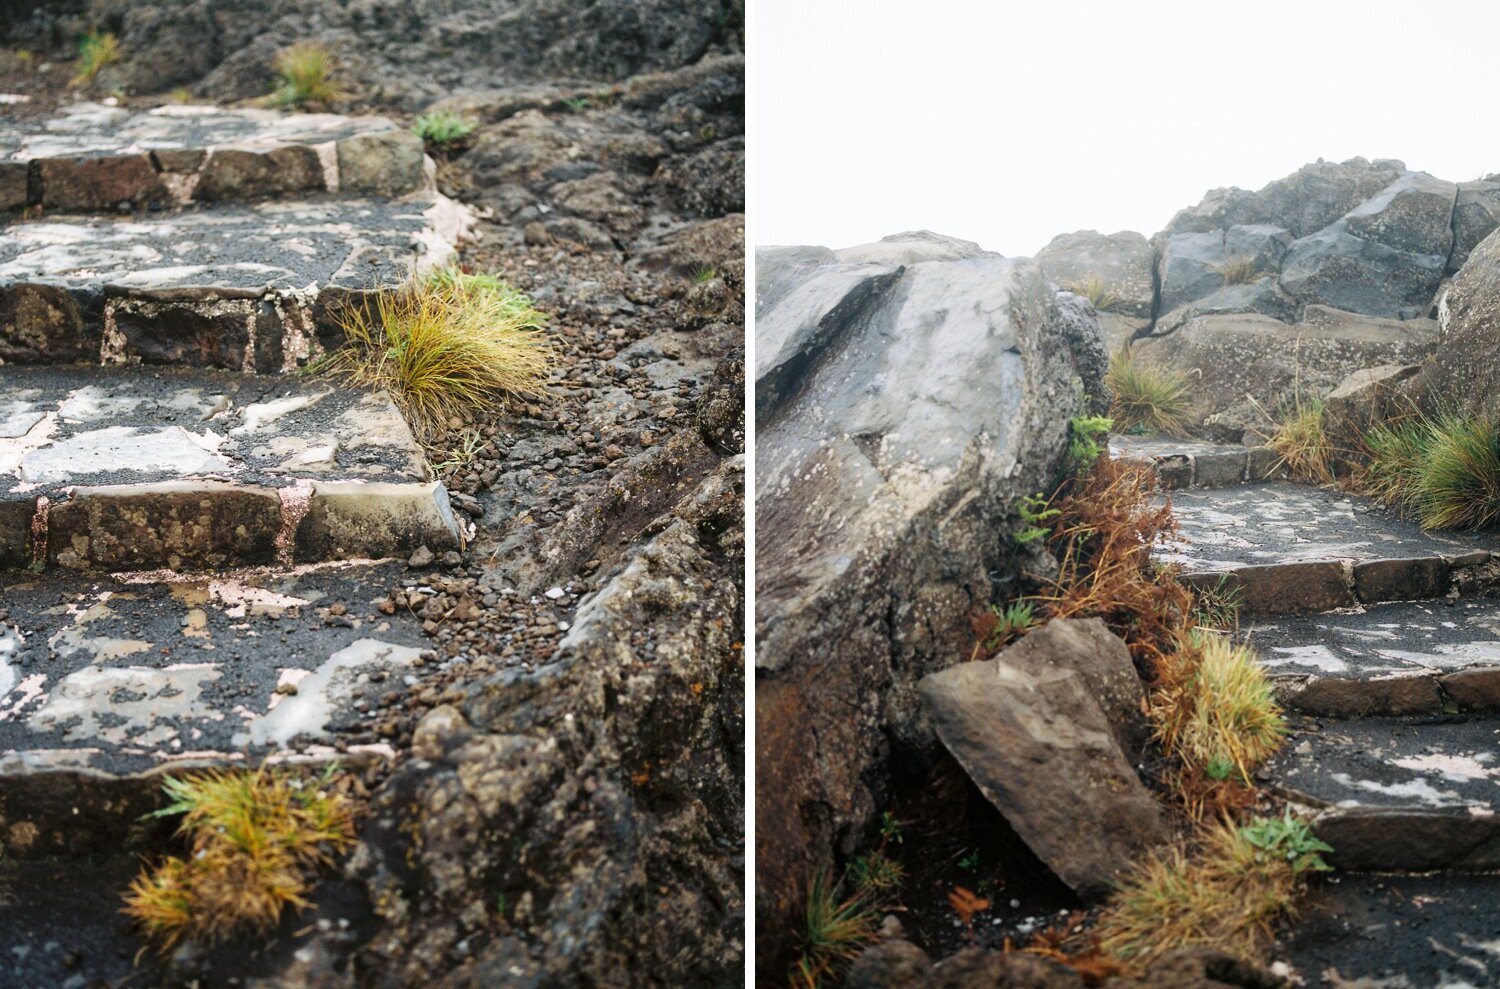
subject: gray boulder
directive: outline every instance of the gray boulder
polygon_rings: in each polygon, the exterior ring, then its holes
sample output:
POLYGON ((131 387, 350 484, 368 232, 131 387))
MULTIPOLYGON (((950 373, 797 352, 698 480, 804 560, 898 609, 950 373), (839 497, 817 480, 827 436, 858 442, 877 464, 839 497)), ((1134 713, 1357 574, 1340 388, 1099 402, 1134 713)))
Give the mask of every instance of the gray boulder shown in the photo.
POLYGON ((1450 409, 1477 415, 1500 416, 1500 230, 1495 231, 1475 247, 1439 303, 1439 343, 1414 386, 1423 406, 1433 412, 1450 409))
POLYGON ((1202 307, 1199 311, 1260 311, 1281 318, 1286 307, 1277 293, 1256 285, 1275 274, 1291 242, 1291 235, 1283 228, 1267 224, 1241 224, 1222 230, 1175 234, 1166 238, 1159 267, 1161 313, 1170 313, 1228 290, 1229 294, 1217 303, 1202 307), (1250 274, 1235 269, 1244 267, 1254 269, 1250 274))
POLYGON ((1223 229, 1207 231, 1173 234, 1166 239, 1159 265, 1161 312, 1169 312, 1186 303, 1209 295, 1226 285, 1220 270, 1226 260, 1223 229))
POLYGON ((1108 235, 1088 230, 1058 235, 1035 256, 1048 278, 1066 290, 1075 291, 1092 281, 1097 281, 1109 296, 1100 311, 1135 318, 1149 318, 1154 311, 1153 249, 1142 233, 1123 231, 1108 235))
POLYGON ((1244 224, 1270 224, 1287 229, 1295 239, 1306 236, 1334 222, 1398 178, 1406 169, 1401 161, 1354 158, 1341 163, 1319 161, 1302 167, 1294 174, 1270 183, 1256 193, 1229 187, 1210 191, 1198 205, 1178 212, 1162 233, 1167 236, 1183 232, 1201 232, 1244 224))
POLYGON ((938 737, 1039 858, 1081 895, 1096 896, 1109 892, 1118 871, 1169 836, 1162 811, 1131 765, 1148 733, 1142 715, 1144 692, 1127 648, 1098 618, 1081 621, 1054 621, 1019 640, 989 661, 963 663, 923 678, 919 687, 938 737))
POLYGON ((1054 484, 1064 456, 1069 418, 1085 409, 1083 394, 1102 395, 1102 351, 1086 309, 1056 296, 1035 261, 1002 259, 955 240, 907 234, 829 258, 818 251, 778 249, 759 268, 756 370, 758 525, 775 536, 758 546, 757 571, 757 908, 767 957, 777 957, 789 934, 784 923, 804 897, 807 881, 856 847, 879 805, 891 741, 937 755, 915 688, 922 675, 950 665, 973 646, 968 613, 1012 567, 1005 533, 1019 499, 1054 484))
POLYGON ((1259 313, 1286 322, 1295 322, 1298 306, 1296 300, 1282 291, 1274 275, 1268 274, 1249 282, 1227 284, 1208 295, 1179 306, 1159 318, 1155 328, 1157 334, 1172 332, 1198 316, 1209 315, 1259 313))
POLYGON ((1454 205, 1452 223, 1454 242, 1450 256, 1449 271, 1456 272, 1464 265, 1473 249, 1500 225, 1500 181, 1487 179, 1479 181, 1460 183, 1454 205))

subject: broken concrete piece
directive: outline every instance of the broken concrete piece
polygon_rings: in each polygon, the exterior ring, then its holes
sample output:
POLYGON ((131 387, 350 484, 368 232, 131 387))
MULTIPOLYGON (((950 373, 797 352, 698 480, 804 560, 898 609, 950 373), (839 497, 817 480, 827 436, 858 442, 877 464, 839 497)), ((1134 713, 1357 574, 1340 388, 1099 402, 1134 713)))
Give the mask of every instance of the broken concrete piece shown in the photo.
POLYGON ((1030 634, 989 661, 963 663, 923 678, 918 687, 938 737, 1034 852, 1081 896, 1107 894, 1117 873, 1140 854, 1168 838, 1163 814, 1128 760, 1121 739, 1131 737, 1131 719, 1139 719, 1141 686, 1125 646, 1098 621, 1055 621, 1030 634))

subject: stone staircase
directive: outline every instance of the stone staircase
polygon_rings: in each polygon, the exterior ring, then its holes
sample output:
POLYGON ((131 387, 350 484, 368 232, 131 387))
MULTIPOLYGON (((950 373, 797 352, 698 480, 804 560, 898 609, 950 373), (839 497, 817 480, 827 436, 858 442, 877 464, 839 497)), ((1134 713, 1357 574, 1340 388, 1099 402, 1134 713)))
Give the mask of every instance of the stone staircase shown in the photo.
MULTIPOLYGON (((1364 498, 1275 479, 1253 482, 1247 469, 1240 484, 1171 492, 1183 538, 1160 547, 1158 558, 1182 565, 1185 582, 1239 598, 1241 629, 1261 656, 1288 712, 1292 733, 1287 745, 1261 772, 1261 784, 1313 815, 1315 831, 1335 849, 1327 859, 1339 871, 1315 889, 1306 914, 1284 934, 1279 948, 1310 985, 1331 969, 1344 978, 1396 978, 1370 986, 1487 985, 1500 983, 1500 923, 1492 909, 1500 852, 1500 600, 1492 595, 1500 569, 1500 541, 1488 534, 1424 532, 1364 498)), ((1181 470, 1180 451, 1127 440, 1119 452, 1181 470)), ((1202 445, 1190 451, 1195 464, 1247 461, 1255 452, 1202 445)))
POLYGON ((141 111, 79 103, 55 117, 1 122, 0 207, 0 837, 7 855, 22 857, 120 847, 154 804, 161 771, 193 765, 257 765, 262 759, 354 761, 391 755, 393 738, 378 709, 422 663, 419 619, 378 610, 414 550, 459 551, 467 534, 390 396, 294 373, 341 343, 340 312, 451 258, 470 214, 436 192, 419 139, 382 118, 177 106, 141 111))

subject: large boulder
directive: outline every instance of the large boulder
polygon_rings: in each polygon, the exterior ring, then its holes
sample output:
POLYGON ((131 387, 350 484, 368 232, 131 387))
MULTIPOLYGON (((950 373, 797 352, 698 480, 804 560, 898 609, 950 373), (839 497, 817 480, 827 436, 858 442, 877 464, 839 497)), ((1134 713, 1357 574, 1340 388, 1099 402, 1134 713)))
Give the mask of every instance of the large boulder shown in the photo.
POLYGON ((756 625, 757 867, 760 965, 782 972, 789 957, 789 925, 811 878, 857 847, 883 798, 886 762, 891 744, 936 752, 915 686, 922 676, 957 662, 974 644, 967 616, 1009 572, 1006 530, 1020 498, 1048 488, 1059 475, 1071 418, 1087 408, 1085 394, 1101 395, 1102 348, 1087 305, 1051 290, 1039 266, 931 235, 902 235, 848 253, 789 248, 759 252, 756 371, 758 528, 756 625))
POLYGON ((925 677, 918 685, 937 735, 977 785, 1042 861, 1079 894, 1098 898, 1112 890, 1120 870, 1169 836, 1162 810, 1132 766, 1148 733, 1142 716, 1145 694, 1127 647, 1098 619, 1052 622, 1022 638, 989 661, 962 663, 925 677))
POLYGON ((1328 226, 1402 175, 1406 169, 1401 161, 1354 158, 1341 163, 1319 161, 1302 167, 1294 174, 1272 182, 1256 193, 1234 188, 1212 189, 1197 206, 1186 208, 1175 215, 1163 232, 1167 236, 1182 232, 1201 232, 1244 224, 1270 224, 1287 229, 1294 238, 1301 238, 1328 226))
POLYGON ((1475 247, 1439 302, 1439 338, 1437 347, 1415 385, 1423 405, 1431 411, 1456 410, 1478 415, 1500 416, 1500 230, 1496 230, 1475 247))
MULTIPOLYGON (((1174 234, 1165 238, 1159 268, 1160 312, 1169 313, 1187 304, 1213 296, 1222 291, 1247 289, 1276 272, 1292 240, 1290 233, 1283 228, 1268 224, 1240 224, 1221 230, 1174 234), (1251 268, 1253 272, 1234 273, 1236 267, 1251 268)), ((1244 299, 1254 299, 1256 294, 1240 292, 1244 299)))
POLYGON ((1269 431, 1278 412, 1308 399, 1322 399, 1353 371, 1385 364, 1409 364, 1424 361, 1437 341, 1437 324, 1429 319, 1393 320, 1343 312, 1316 305, 1306 307, 1302 321, 1290 325, 1260 314, 1208 315, 1190 319, 1172 332, 1136 341, 1132 350, 1144 365, 1190 374, 1198 426, 1208 419, 1235 425, 1238 430, 1269 431))
POLYGON ((1066 290, 1075 291, 1090 283, 1097 283, 1108 296, 1099 306, 1100 311, 1136 318, 1150 318, 1154 307, 1153 249, 1143 234, 1132 231, 1123 231, 1108 235, 1088 230, 1058 235, 1036 254, 1036 259, 1048 278, 1066 290))
POLYGON ((1464 265, 1473 249, 1500 225, 1500 182, 1493 176, 1482 180, 1459 184, 1453 211, 1452 224, 1454 240, 1449 263, 1449 272, 1456 272, 1464 265))

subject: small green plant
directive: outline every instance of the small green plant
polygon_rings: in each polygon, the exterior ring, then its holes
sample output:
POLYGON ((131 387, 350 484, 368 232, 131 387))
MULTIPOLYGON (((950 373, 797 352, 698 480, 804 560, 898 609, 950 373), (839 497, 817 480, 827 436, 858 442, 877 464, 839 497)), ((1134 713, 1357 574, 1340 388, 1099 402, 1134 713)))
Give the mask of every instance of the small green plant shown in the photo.
POLYGON ((1268 446, 1276 452, 1292 477, 1299 480, 1321 484, 1333 483, 1334 477, 1333 467, 1334 451, 1325 427, 1323 402, 1315 400, 1304 402, 1299 398, 1292 407, 1285 411, 1268 441, 1268 446))
POLYGON ((430 464, 435 475, 441 475, 447 471, 467 466, 475 459, 483 445, 483 438, 478 430, 467 430, 459 445, 450 449, 444 459, 430 464))
POLYGON ((991 655, 999 650, 1012 640, 1026 633, 1038 623, 1033 603, 1017 601, 1005 606, 993 605, 989 608, 993 616, 993 629, 985 636, 981 646, 982 654, 991 655))
POLYGON ((804 911, 804 922, 800 934, 801 956, 792 971, 792 983, 800 989, 818 989, 828 980, 835 979, 863 948, 876 939, 878 917, 868 898, 858 893, 845 897, 829 876, 814 878, 808 887, 804 911))
POLYGON ((1047 498, 1040 494, 1023 497, 1017 505, 1017 512, 1025 527, 1014 535, 1016 542, 1023 544, 1036 542, 1045 539, 1050 533, 1050 528, 1044 524, 1060 515, 1060 510, 1049 507, 1047 498))
POLYGON ((904 836, 902 824, 891 812, 887 811, 882 813, 879 831, 883 845, 887 843, 894 844, 903 844, 904 836))
POLYGON ((1203 768, 1204 773, 1211 781, 1222 782, 1229 780, 1235 770, 1233 762, 1221 756, 1217 756, 1210 759, 1203 768))
POLYGON ((29 49, 22 48, 14 50, 12 54, 17 63, 24 66, 32 64, 35 60, 35 54, 29 49))
POLYGON ((1224 632, 1235 632, 1239 627, 1239 615, 1241 607, 1241 591, 1227 577, 1221 577, 1213 586, 1193 588, 1192 624, 1196 627, 1224 632))
POLYGON ((193 102, 193 96, 190 90, 186 87, 177 87, 172 90, 168 97, 175 103, 182 104, 187 104, 193 102))
POLYGON ((278 80, 269 101, 273 106, 300 107, 309 104, 328 104, 342 95, 332 79, 337 66, 334 57, 327 47, 317 42, 307 41, 295 44, 279 53, 275 58, 274 65, 278 80))
POLYGON ((877 850, 858 857, 851 862, 847 874, 857 893, 873 901, 890 894, 899 889, 905 877, 905 869, 883 851, 877 850))
POLYGON ((702 265, 695 269, 692 275, 692 280, 694 284, 704 284, 718 277, 718 272, 712 265, 702 265))
POLYGON ((275 925, 286 908, 304 909, 313 873, 354 842, 352 816, 348 799, 331 791, 333 768, 314 783, 263 768, 255 772, 210 771, 189 776, 168 778, 162 785, 170 803, 148 817, 182 816, 177 832, 190 846, 187 857, 169 857, 141 874, 130 886, 124 911, 140 924, 149 939, 165 952, 184 938, 210 943, 241 930, 266 930, 275 925))
POLYGON ((1080 473, 1091 469, 1106 449, 1107 435, 1115 424, 1111 418, 1089 415, 1070 418, 1070 428, 1069 455, 1074 471, 1080 473))
POLYGON ((1379 426, 1367 433, 1363 440, 1370 459, 1359 472, 1355 487, 1406 514, 1415 516, 1424 529, 1483 529, 1500 522, 1500 444, 1495 421, 1486 417, 1471 417, 1445 412, 1435 417, 1414 416, 1379 426))
POLYGON ((1119 301, 1117 297, 1110 289, 1106 281, 1097 276, 1092 276, 1081 281, 1064 287, 1068 291, 1088 299, 1096 310, 1103 311, 1119 301))
POLYGON ((438 150, 445 151, 453 149, 470 136, 477 128, 477 124, 452 111, 438 110, 418 116, 412 129, 426 144, 438 150))
POLYGON ((970 872, 976 872, 979 868, 981 860, 980 853, 976 848, 967 852, 958 860, 957 864, 960 869, 970 872))
POLYGON ((586 111, 590 106, 590 99, 585 96, 575 96, 562 100, 563 106, 571 113, 577 114, 586 111))
POLYGON ((1240 829, 1246 840, 1266 856, 1284 860, 1290 865, 1294 875, 1302 875, 1308 872, 1325 872, 1332 871, 1322 857, 1322 853, 1331 853, 1334 848, 1314 836, 1306 821, 1293 816, 1290 808, 1286 808, 1282 818, 1258 817, 1240 829))
POLYGON ((93 79, 105 66, 120 60, 120 51, 118 39, 114 34, 106 32, 93 32, 83 37, 79 44, 79 53, 75 66, 74 84, 83 84, 93 79))
POLYGON ((1264 276, 1255 257, 1239 256, 1228 259, 1214 268, 1222 277, 1226 285, 1245 284, 1253 283, 1264 276))
POLYGON ((1404 515, 1415 514, 1417 482, 1432 434, 1431 424, 1425 417, 1413 416, 1380 424, 1365 434, 1362 440, 1369 460, 1357 471, 1354 487, 1404 515))
POLYGON ((1122 430, 1175 435, 1183 435, 1192 421, 1194 412, 1189 375, 1180 372, 1159 370, 1141 363, 1127 347, 1111 359, 1105 381, 1113 396, 1110 415, 1122 430))

